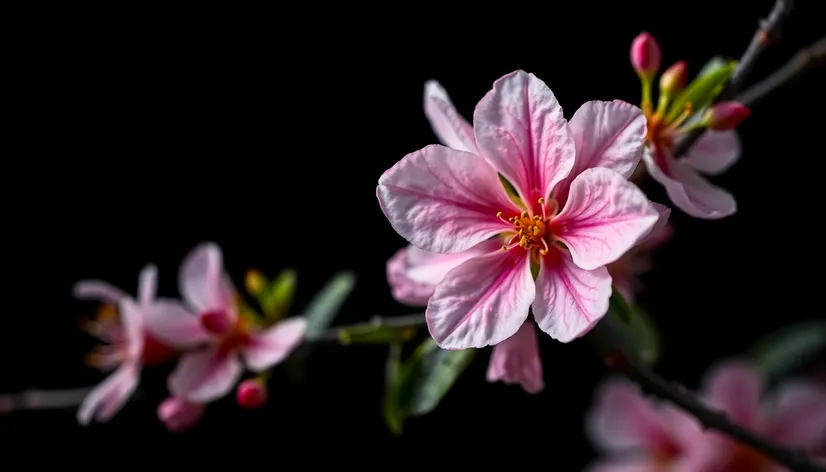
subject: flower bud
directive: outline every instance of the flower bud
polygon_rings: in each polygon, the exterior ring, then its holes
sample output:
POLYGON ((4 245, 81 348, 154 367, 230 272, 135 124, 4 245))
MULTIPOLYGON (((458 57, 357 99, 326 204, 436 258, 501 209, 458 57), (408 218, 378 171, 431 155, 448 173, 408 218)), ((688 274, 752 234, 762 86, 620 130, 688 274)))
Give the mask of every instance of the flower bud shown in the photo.
POLYGON ((750 114, 749 108, 738 102, 721 102, 714 105, 705 113, 704 119, 704 123, 709 129, 721 131, 733 129, 740 125, 750 114))
POLYGON ((267 390, 266 385, 261 379, 256 378, 244 380, 237 388, 236 393, 237 402, 242 408, 253 409, 260 408, 266 403, 267 397, 267 390))
POLYGON ((245 286, 248 293, 254 296, 258 296, 263 292, 267 285, 267 282, 264 276, 259 272, 255 270, 251 269, 246 272, 245 277, 245 286))
POLYGON ((682 90, 686 84, 687 76, 687 65, 686 61, 679 61, 671 66, 661 75, 659 85, 660 93, 668 94, 682 90))
POLYGON ((194 404, 178 398, 173 397, 169 397, 160 404, 157 410, 158 417, 164 424, 167 429, 172 432, 182 432, 192 427, 199 422, 202 417, 204 408, 203 405, 194 404))
POLYGON ((650 80, 656 74, 660 67, 661 61, 661 51, 659 45, 652 35, 647 32, 643 32, 636 37, 632 43, 630 56, 632 65, 639 76, 650 80))
POLYGON ((225 310, 219 310, 217 311, 213 311, 202 313, 200 319, 202 326, 211 333, 217 335, 222 335, 227 333, 233 328, 233 321, 231 315, 225 310))

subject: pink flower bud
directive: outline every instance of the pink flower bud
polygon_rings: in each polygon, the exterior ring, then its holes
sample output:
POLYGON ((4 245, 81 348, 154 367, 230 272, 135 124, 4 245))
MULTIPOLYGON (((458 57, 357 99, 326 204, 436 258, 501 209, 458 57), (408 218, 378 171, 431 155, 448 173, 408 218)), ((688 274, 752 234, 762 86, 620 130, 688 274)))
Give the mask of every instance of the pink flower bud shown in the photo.
POLYGON ((266 403, 267 397, 267 389, 265 383, 259 379, 247 379, 240 384, 236 391, 236 396, 237 402, 241 407, 249 409, 254 409, 262 407, 266 403))
POLYGON ((163 401, 159 406, 156 414, 170 432, 181 432, 190 428, 199 422, 202 417, 204 409, 202 405, 194 404, 174 397, 170 397, 163 401))
POLYGON ((684 88, 687 78, 687 65, 686 61, 679 61, 668 68, 661 76, 659 86, 661 93, 668 92, 678 91, 684 88))
POLYGON ((634 69, 641 77, 651 78, 656 74, 660 67, 661 61, 661 51, 659 45, 652 35, 647 32, 642 32, 633 40, 631 48, 631 62, 634 69))
POLYGON ((706 126, 711 129, 720 131, 733 129, 740 125, 750 114, 749 108, 738 102, 721 102, 712 106, 706 113, 704 119, 706 126))
POLYGON ((212 311, 201 314, 201 323, 204 328, 211 333, 218 335, 226 334, 228 332, 232 329, 232 317, 227 311, 222 310, 218 311, 212 311))

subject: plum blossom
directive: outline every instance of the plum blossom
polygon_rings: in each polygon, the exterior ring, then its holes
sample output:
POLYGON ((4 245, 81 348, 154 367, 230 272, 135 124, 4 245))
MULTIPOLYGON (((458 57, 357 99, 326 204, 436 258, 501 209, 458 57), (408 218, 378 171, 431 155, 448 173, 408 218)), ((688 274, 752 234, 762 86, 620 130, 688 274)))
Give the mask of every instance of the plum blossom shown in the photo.
POLYGON ((607 310, 612 281, 605 266, 617 259, 652 229, 660 214, 637 187, 626 180, 637 164, 645 135, 645 120, 638 108, 622 102, 588 102, 580 108, 569 123, 564 119, 560 105, 547 85, 532 74, 518 70, 497 80, 475 109, 472 129, 444 102, 435 102, 429 113, 443 111, 445 126, 453 126, 453 135, 443 132, 441 136, 462 144, 473 152, 434 144, 406 156, 380 177, 376 197, 393 228, 413 245, 423 250, 443 254, 459 254, 491 239, 501 246, 469 258, 447 272, 428 301, 426 312, 428 327, 440 348, 461 349, 499 344, 517 332, 532 310, 538 327, 556 339, 567 343, 591 329, 607 310), (499 177, 504 178, 515 191, 509 194, 499 177))
POLYGON ((149 321, 161 338, 179 339, 183 337, 204 342, 206 348, 184 353, 168 381, 170 392, 176 397, 194 403, 204 403, 222 397, 230 391, 243 373, 243 363, 251 371, 262 372, 283 361, 302 340, 306 327, 306 320, 301 317, 294 317, 263 328, 258 321, 239 312, 236 292, 223 268, 221 249, 213 243, 203 243, 192 250, 182 264, 179 275, 179 287, 186 306, 174 300, 159 301, 155 310, 151 311, 149 321), (193 325, 192 320, 200 321, 193 325))

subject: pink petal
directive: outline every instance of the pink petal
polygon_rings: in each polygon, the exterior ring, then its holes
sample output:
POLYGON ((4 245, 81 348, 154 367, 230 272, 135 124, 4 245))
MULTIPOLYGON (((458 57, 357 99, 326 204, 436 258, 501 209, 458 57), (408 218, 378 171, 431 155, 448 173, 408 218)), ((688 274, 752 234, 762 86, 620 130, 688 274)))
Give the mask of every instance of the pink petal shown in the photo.
POLYGON ((502 381, 507 384, 520 384, 527 393, 534 394, 538 393, 544 389, 543 373, 536 332, 536 328, 533 322, 525 321, 514 335, 494 346, 487 372, 487 378, 488 382, 502 381))
POLYGON ((168 380, 168 387, 172 395, 196 403, 205 403, 219 398, 227 394, 235 385, 242 373, 242 365, 236 351, 226 353, 216 349, 189 352, 183 355, 168 380))
POLYGON ((574 165, 576 148, 561 107, 552 92, 545 83, 532 74, 519 70, 497 80, 490 91, 478 103, 474 113, 473 123, 477 144, 482 155, 511 182, 528 205, 535 206, 540 197, 547 198, 554 186, 569 174, 574 165))
POLYGON ((412 244, 426 250, 439 253, 455 253, 463 251, 503 231, 513 227, 497 218, 497 213, 516 214, 520 211, 507 195, 495 170, 479 156, 438 145, 431 145, 406 156, 380 177, 377 194, 382 210, 395 230, 412 244))
POLYGON ((816 452, 821 448, 826 448, 826 389, 822 386, 813 383, 799 381, 783 385, 777 393, 776 404, 767 411, 769 417, 763 432, 770 438, 784 445, 812 453, 816 452))
POLYGON ((234 312, 232 290, 225 278, 222 253, 219 247, 214 243, 202 243, 192 250, 187 256, 181 266, 179 277, 179 283, 182 296, 192 307, 196 312, 203 312, 215 310, 225 310, 234 312))
POLYGON ((669 197, 674 204, 688 215, 703 219, 720 219, 734 214, 737 209, 734 197, 729 193, 712 185, 684 162, 674 160, 667 152, 657 149, 661 156, 659 161, 668 168, 662 169, 651 151, 647 149, 643 153, 643 157, 648 173, 657 181, 664 186, 669 197))
POLYGON ((203 415, 204 407, 201 405, 190 403, 184 400, 173 397, 169 397, 158 406, 157 413, 158 417, 164 424, 167 429, 172 432, 181 432, 189 429, 197 424, 201 419, 203 415))
POLYGON ((129 355, 132 360, 138 360, 143 352, 145 335, 146 324, 144 313, 138 305, 130 298, 123 298, 119 306, 119 313, 125 336, 125 340, 129 355))
POLYGON ((478 154, 472 126, 458 113, 444 88, 436 80, 430 80, 425 83, 424 104, 425 114, 429 121, 433 130, 443 145, 458 150, 472 152, 478 154))
POLYGON ((153 265, 148 265, 143 268, 139 275, 138 300, 140 306, 145 307, 153 300, 156 294, 157 286, 157 267, 153 265))
POLYGON ((552 337, 563 343, 567 343, 587 333, 607 312, 611 290, 611 278, 605 266, 590 271, 582 269, 573 263, 572 258, 553 248, 542 260, 540 269, 536 282, 536 299, 533 303, 532 310, 538 326, 552 337))
MULTIPOLYGON (((647 457, 634 457, 632 458, 619 458, 611 460, 600 461, 589 466, 585 470, 585 472, 662 472, 662 464, 655 461, 647 457)), ((670 468, 667 472, 672 472, 670 468)))
POLYGON ((658 220, 648 233, 647 235, 641 238, 641 242, 653 247, 663 244, 673 234, 673 228, 667 225, 671 213, 671 209, 664 205, 654 202, 650 202, 650 204, 658 213, 658 220))
POLYGON ((430 333, 439 346, 444 349, 457 350, 495 345, 514 335, 528 317, 529 308, 536 292, 530 269, 530 261, 526 252, 519 249, 506 252, 499 250, 483 256, 472 258, 450 271, 436 289, 428 304, 426 311, 426 320, 430 333))
POLYGON ((76 283, 73 288, 73 294, 76 298, 96 300, 105 303, 117 304, 123 299, 129 296, 120 289, 102 281, 96 280, 85 280, 76 283))
POLYGON ((552 231, 569 249, 574 262, 581 268, 591 270, 615 261, 638 242, 640 238, 647 234, 659 219, 659 214, 642 191, 619 174, 606 168, 592 168, 584 171, 573 181, 568 199, 564 208, 552 223, 552 231))
POLYGON ((641 110, 637 106, 618 100, 612 102, 602 101, 593 101, 583 104, 575 113, 569 123, 571 132, 576 144, 576 161, 571 173, 557 189, 558 198, 564 203, 567 196, 567 190, 574 178, 586 169, 597 167, 610 168, 628 179, 640 161, 643 146, 647 132, 647 121, 641 110))
POLYGON ((709 403, 725 412, 731 420, 746 427, 752 427, 757 420, 763 388, 763 381, 760 375, 750 366, 743 362, 733 360, 719 363, 707 374, 705 382, 705 392, 709 403))
POLYGON ((125 363, 94 389, 85 397, 80 406, 76 417, 81 425, 88 425, 93 417, 99 422, 105 422, 112 418, 125 404, 136 388, 139 381, 139 365, 135 363, 125 363))
POLYGON ((207 342, 212 338, 203 328, 198 316, 190 312, 177 300, 165 299, 158 299, 148 306, 145 312, 147 329, 152 335, 170 346, 183 347, 188 347, 207 342))
POLYGON ((260 372, 280 363, 299 345, 304 336, 307 325, 306 319, 302 317, 293 317, 282 321, 258 334, 247 345, 242 348, 242 354, 249 369, 255 372, 260 372))
POLYGON ((738 135, 734 130, 724 131, 713 131, 709 130, 692 146, 687 154, 683 159, 684 163, 696 170, 709 175, 717 175, 723 173, 737 161, 740 155, 741 148, 738 135))
POLYGON ((414 306, 426 306, 436 287, 450 270, 472 257, 488 253, 498 248, 500 244, 495 238, 483 242, 463 252, 454 254, 439 254, 425 251, 411 245, 398 251, 387 263, 387 275, 394 299, 402 303, 414 306))

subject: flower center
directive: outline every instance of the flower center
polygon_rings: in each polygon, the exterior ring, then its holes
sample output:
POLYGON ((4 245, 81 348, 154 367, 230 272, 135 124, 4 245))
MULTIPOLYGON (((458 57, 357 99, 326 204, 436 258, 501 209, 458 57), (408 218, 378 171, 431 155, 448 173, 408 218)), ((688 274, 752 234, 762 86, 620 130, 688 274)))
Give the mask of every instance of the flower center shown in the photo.
POLYGON ((676 138, 682 136, 694 128, 691 126, 683 126, 686 121, 693 115, 693 108, 691 103, 686 103, 684 111, 679 116, 672 120, 668 120, 663 110, 645 113, 648 131, 645 140, 653 145, 669 149, 673 148, 675 143, 676 138))
POLYGON ((253 334, 255 327, 251 321, 246 317, 242 315, 239 315, 235 324, 219 341, 219 350, 224 353, 228 353, 248 344, 253 334))
POLYGON ((546 208, 544 197, 538 200, 541 210, 541 215, 530 215, 527 210, 516 216, 511 217, 505 220, 501 211, 497 213, 497 218, 510 225, 513 226, 513 230, 507 231, 505 234, 507 238, 505 245, 502 246, 502 250, 505 251, 520 247, 527 251, 532 252, 537 251, 542 255, 548 254, 549 248, 548 238, 553 242, 553 237, 549 229, 550 220, 556 211, 556 202, 552 199, 550 203, 551 211, 546 208))

